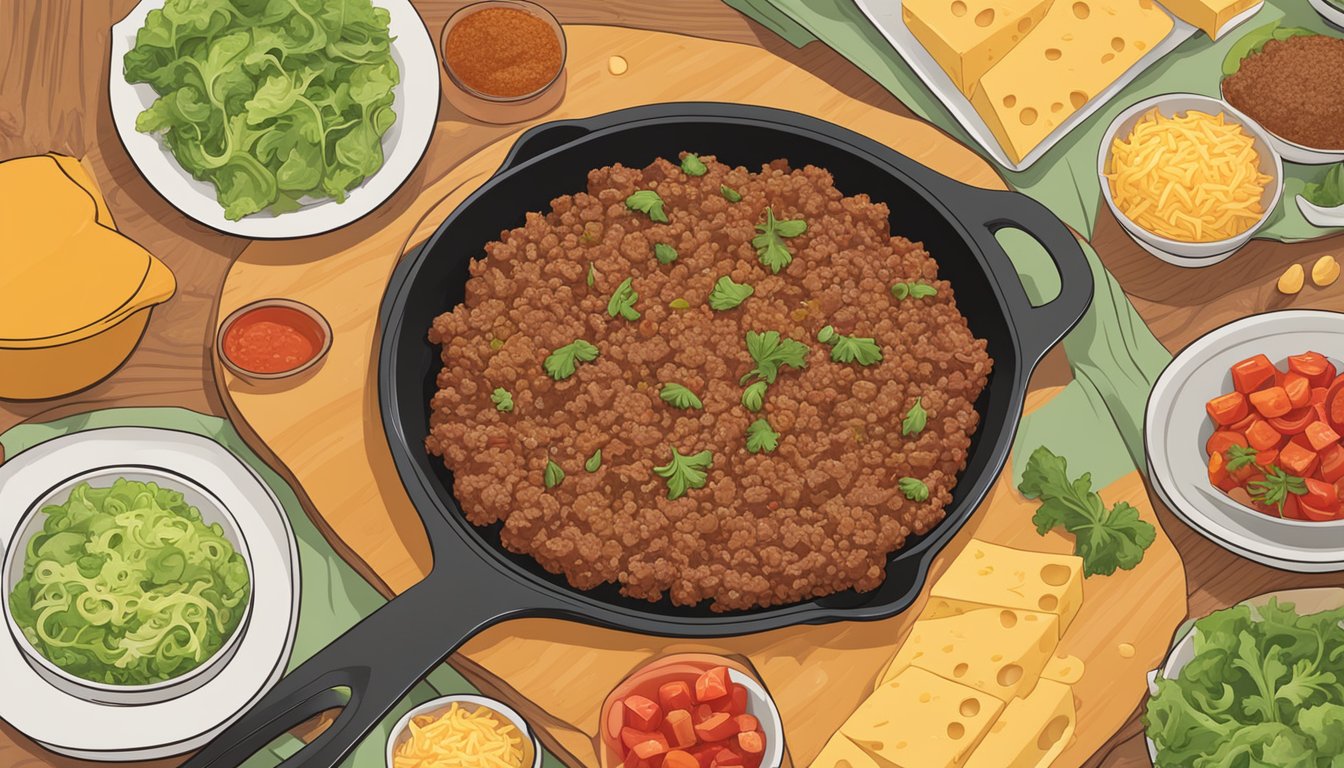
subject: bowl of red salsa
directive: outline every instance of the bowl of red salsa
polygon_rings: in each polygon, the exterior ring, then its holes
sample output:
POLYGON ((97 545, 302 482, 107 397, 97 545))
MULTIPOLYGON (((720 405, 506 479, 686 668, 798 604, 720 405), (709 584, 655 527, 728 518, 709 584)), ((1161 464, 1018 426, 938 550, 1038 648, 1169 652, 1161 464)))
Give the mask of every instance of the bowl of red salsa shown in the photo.
POLYGON ((217 335, 217 354, 226 368, 236 375, 251 379, 277 379, 295 375, 311 368, 323 358, 331 346, 332 334, 330 326, 323 316, 308 305, 288 299, 266 299, 243 306, 226 317, 217 335))

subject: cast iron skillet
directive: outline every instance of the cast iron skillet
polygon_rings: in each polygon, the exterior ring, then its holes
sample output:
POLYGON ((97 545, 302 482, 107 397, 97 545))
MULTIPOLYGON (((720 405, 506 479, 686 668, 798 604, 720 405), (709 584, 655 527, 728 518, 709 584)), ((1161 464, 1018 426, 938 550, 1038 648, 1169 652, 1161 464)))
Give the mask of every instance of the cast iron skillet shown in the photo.
POLYGON ((277 736, 330 703, 318 696, 336 687, 350 688, 350 702, 328 730, 282 765, 327 768, 337 765, 422 676, 481 629, 521 615, 560 618, 652 635, 706 637, 745 634, 798 624, 886 618, 905 609, 919 593, 931 560, 973 513, 1006 461, 1030 374, 1044 353, 1079 320, 1091 300, 1091 271, 1073 235, 1046 208, 1020 194, 977 189, 946 178, 879 144, 840 127, 800 114, 756 107, 695 103, 658 105, 540 126, 523 134, 497 174, 451 214, 423 249, 401 261, 382 302, 378 383, 381 414, 395 463, 431 541, 434 563, 430 576, 381 608, 282 680, 261 702, 188 763, 189 768, 236 766, 277 736), (923 242, 953 285, 959 306, 995 361, 988 386, 976 405, 983 417, 944 522, 890 557, 883 586, 867 594, 850 591, 792 605, 726 614, 624 598, 611 586, 585 591, 571 588, 562 577, 547 573, 530 558, 509 553, 499 544, 498 529, 477 529, 466 521, 451 491, 452 475, 423 449, 440 352, 425 339, 433 317, 462 302, 469 261, 503 230, 520 225, 527 211, 547 210, 552 198, 584 189, 588 170, 618 162, 637 168, 685 150, 714 154, 729 164, 756 168, 776 158, 826 167, 845 194, 865 193, 890 205, 892 231, 923 242), (1027 231, 1048 250, 1062 278, 1059 298, 1033 309, 1009 259, 993 235, 1003 227, 1027 231))

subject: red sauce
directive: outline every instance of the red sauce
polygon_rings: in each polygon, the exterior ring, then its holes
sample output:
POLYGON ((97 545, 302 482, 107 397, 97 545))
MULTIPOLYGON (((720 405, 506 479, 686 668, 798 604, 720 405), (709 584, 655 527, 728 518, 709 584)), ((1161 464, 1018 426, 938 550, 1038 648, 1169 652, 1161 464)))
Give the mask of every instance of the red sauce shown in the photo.
POLYGON ((323 332, 311 317, 296 309, 280 306, 269 306, 250 310, 236 319, 225 333, 222 346, 224 354, 237 366, 252 373, 267 374, 284 373, 298 368, 311 361, 323 347, 323 332))

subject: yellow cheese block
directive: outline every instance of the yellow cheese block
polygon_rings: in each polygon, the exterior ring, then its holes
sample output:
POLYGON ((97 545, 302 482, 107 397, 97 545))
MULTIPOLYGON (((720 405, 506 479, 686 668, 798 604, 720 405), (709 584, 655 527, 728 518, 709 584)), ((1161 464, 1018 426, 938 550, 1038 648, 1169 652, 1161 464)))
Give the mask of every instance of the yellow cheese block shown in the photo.
POLYGON ((1044 16, 1053 0, 902 0, 902 16, 909 29, 962 91, 969 96, 982 75, 1027 34, 1044 16))
POLYGON ((880 760, 905 768, 953 768, 963 765, 968 754, 976 747, 1004 706, 998 699, 916 667, 908 667, 892 679, 878 687, 841 727, 840 732, 880 760))
POLYGON ((1175 25, 1169 15, 1151 0, 1056 0, 1038 26, 984 74, 972 96, 973 105, 1013 161, 1020 161, 1062 122, 1117 79, 1169 33, 1175 25))
POLYGON ((1031 692, 1059 642, 1058 617, 1053 614, 1002 608, 984 608, 957 615, 934 619, 921 618, 914 623, 911 633, 883 676, 882 682, 888 682, 910 665, 918 667, 992 695, 1006 702, 1031 692))
POLYGON ((973 539, 932 586, 922 618, 938 618, 986 607, 1000 607, 1052 613, 1059 617, 1059 632, 1061 637, 1083 603, 1082 560, 1075 556, 1022 551, 973 539))
POLYGON ((811 764, 811 768, 888 768, 888 764, 880 763, 842 733, 836 732, 811 764))
POLYGON ((1200 28, 1213 39, 1218 39, 1219 33, 1232 18, 1258 4, 1263 0, 1162 0, 1162 5, 1178 17, 1190 24, 1200 28))
POLYGON ((1071 742, 1076 726, 1076 713, 1071 687, 1058 682, 1043 679, 1028 697, 1010 702, 965 764, 965 768, 1047 768, 1071 742))

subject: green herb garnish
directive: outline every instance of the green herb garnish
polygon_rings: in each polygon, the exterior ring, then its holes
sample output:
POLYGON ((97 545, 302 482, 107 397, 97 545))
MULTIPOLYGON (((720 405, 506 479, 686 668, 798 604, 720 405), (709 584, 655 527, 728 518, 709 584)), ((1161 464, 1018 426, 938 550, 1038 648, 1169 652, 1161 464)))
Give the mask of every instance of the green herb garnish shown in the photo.
POLYGON ((752 240, 752 246, 756 249, 759 260, 775 274, 789 265, 793 259, 793 255, 784 243, 783 239, 796 237, 808 231, 805 219, 783 220, 775 219, 772 208, 767 207, 765 223, 756 225, 757 234, 752 240))
POLYGON ((775 432, 765 418, 759 418, 750 424, 746 431, 746 446, 748 451, 753 453, 772 452, 776 450, 778 443, 779 433, 775 432))
POLYGON ((609 316, 614 318, 619 315, 630 322, 641 318, 641 313, 634 308, 635 303, 639 297, 632 284, 633 278, 626 278, 613 293, 608 302, 607 309, 609 316))
POLYGON ((589 262, 586 278, 586 285, 591 288, 595 285, 596 274, 594 266, 592 262, 589 262))
POLYGON ((561 467, 549 457, 543 474, 544 486, 549 489, 559 486, 565 477, 565 473, 561 467))
POLYGON ((1271 39, 1282 41, 1295 36, 1314 35, 1318 33, 1308 29, 1299 27, 1284 27, 1276 21, 1248 32, 1241 37, 1229 48, 1222 65, 1223 75, 1229 77, 1237 73, 1245 59, 1260 52, 1271 39))
POLYGON ((731 203, 739 203, 742 199, 742 195, 735 190, 725 185, 721 184, 720 187, 720 191, 723 197, 731 203))
POLYGON ((1055 528, 1062 527, 1075 537, 1074 555, 1082 556, 1085 576, 1113 574, 1117 569, 1131 570, 1141 562, 1145 551, 1156 539, 1155 527, 1140 518, 1138 510, 1125 502, 1118 502, 1107 512, 1099 495, 1092 491, 1090 472, 1070 482, 1067 472, 1067 461, 1041 446, 1030 457, 1018 488, 1025 497, 1043 502, 1032 519, 1040 536, 1055 528))
POLYGON ((543 366, 546 372, 555 380, 563 380, 574 374, 578 362, 590 362, 598 358, 599 352, 597 347, 582 339, 576 340, 553 351, 544 361, 543 366))
POLYGON ((678 258, 678 254, 675 248, 668 244, 659 242, 655 244, 653 248, 654 255, 658 262, 665 265, 673 262, 678 258))
POLYGON ((1227 469, 1232 470, 1238 470, 1253 463, 1258 452, 1257 449, 1247 446, 1236 445, 1234 444, 1225 452, 1227 469))
POLYGON ((874 339, 869 338, 845 336, 837 333, 833 326, 827 325, 820 330, 817 336, 818 340, 831 346, 831 359, 836 362, 845 363, 857 362, 861 365, 871 365, 883 359, 880 347, 876 344, 874 339))
POLYGON ((668 490, 667 498, 674 500, 686 494, 688 490, 702 488, 706 483, 706 469, 712 465, 712 451, 706 450, 690 455, 682 455, 672 446, 672 458, 668 464, 653 468, 654 473, 667 480, 668 490))
POLYGON ((707 168, 697 155, 688 153, 681 161, 680 166, 683 172, 690 176, 699 177, 705 175, 707 168))
POLYGON ((1331 167, 1325 174, 1321 182, 1317 183, 1310 183, 1305 186, 1302 194, 1310 202, 1320 207, 1329 208, 1344 206, 1344 163, 1339 163, 1331 167))
POLYGON ((510 392, 502 387, 496 387, 491 394, 491 401, 495 404, 497 411, 504 412, 511 412, 514 408, 513 400, 510 392))
POLYGON ((647 214, 652 221, 660 223, 670 222, 664 210, 664 202, 657 192, 650 190, 639 190, 630 195, 625 202, 628 209, 647 214))
POLYGON ((690 308, 689 302, 684 298, 679 297, 669 302, 669 308, 678 311, 683 311, 690 308))
POLYGON ((935 296, 938 293, 935 287, 922 282, 899 282, 891 285, 891 292, 894 297, 899 300, 903 300, 907 298, 912 298, 917 299, 935 296))
POLYGON ((1270 466, 1265 471, 1265 479, 1248 483, 1247 488, 1251 493, 1251 498, 1259 503, 1275 506, 1282 517, 1283 508, 1290 494, 1295 495, 1305 495, 1307 491, 1305 479, 1287 474, 1284 470, 1277 466, 1270 466))
POLYGON ((688 388, 678 383, 665 383, 660 390, 660 398, 675 407, 682 409, 702 409, 703 405, 698 396, 688 388))
POLYGON ((749 410, 753 412, 759 412, 763 406, 763 400, 768 384, 764 381, 756 381, 746 387, 741 397, 741 403, 749 410))
POLYGON ((927 425, 927 413, 922 404, 922 397, 919 397, 908 411, 902 422, 902 435, 907 436, 921 433, 927 425))
POLYGON ((708 299, 708 303, 713 310, 721 311, 734 309, 754 293, 754 287, 748 284, 739 284, 733 281, 731 277, 726 275, 719 278, 714 285, 708 299))
POLYGON ((602 451, 599 447, 590 458, 585 461, 584 470, 590 473, 596 472, 601 467, 602 461, 602 451))
POLYGON ((807 354, 809 350, 806 344, 789 338, 781 338, 779 333, 775 331, 760 332, 748 331, 745 337, 748 352, 757 365, 741 378, 740 383, 745 384, 753 378, 761 379, 768 383, 774 383, 781 366, 785 365, 797 369, 805 367, 807 354))
POLYGON ((898 480, 898 487, 904 496, 909 500, 917 502, 923 502, 927 500, 930 494, 929 490, 926 484, 918 478, 910 477, 903 477, 898 480))

